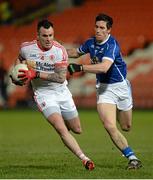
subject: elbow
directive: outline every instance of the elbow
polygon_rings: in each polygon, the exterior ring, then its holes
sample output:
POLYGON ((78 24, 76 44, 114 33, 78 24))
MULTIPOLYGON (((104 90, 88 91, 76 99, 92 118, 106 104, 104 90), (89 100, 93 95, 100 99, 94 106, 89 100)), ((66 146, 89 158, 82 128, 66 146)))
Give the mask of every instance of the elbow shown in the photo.
POLYGON ((105 75, 108 71, 109 69, 110 68, 106 67, 102 69, 101 72, 101 73, 105 73, 105 75))
POLYGON ((65 78, 60 78, 58 81, 58 83, 63 84, 65 80, 65 78))
POLYGON ((107 73, 108 70, 104 70, 103 73, 107 73))
POLYGON ((104 73, 104 74, 108 72, 109 68, 110 67, 106 65, 102 63, 98 65, 97 68, 94 68, 98 70, 96 70, 97 72, 98 73, 104 73))
POLYGON ((60 81, 57 83, 62 84, 64 83, 64 81, 60 81))
POLYGON ((105 73, 103 74, 107 73, 108 70, 102 69, 104 70, 100 70, 98 71, 99 75, 101 73, 105 73))

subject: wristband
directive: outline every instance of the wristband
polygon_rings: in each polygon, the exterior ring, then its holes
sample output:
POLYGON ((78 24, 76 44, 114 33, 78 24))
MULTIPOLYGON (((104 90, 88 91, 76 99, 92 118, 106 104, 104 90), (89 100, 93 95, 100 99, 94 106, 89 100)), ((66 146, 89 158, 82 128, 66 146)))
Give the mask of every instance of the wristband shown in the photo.
POLYGON ((36 71, 36 75, 35 79, 40 78, 40 72, 38 71, 36 71))

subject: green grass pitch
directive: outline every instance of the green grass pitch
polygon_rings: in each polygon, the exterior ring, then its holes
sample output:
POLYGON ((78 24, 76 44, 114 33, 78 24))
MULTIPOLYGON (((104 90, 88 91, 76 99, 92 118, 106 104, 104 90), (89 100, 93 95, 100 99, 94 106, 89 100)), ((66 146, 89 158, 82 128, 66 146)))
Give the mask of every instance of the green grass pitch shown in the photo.
POLYGON ((47 122, 39 112, 30 110, 8 110, 2 111, 1 109, 0 114, 0 179, 11 179, 9 178, 17 179, 55 179, 98 179, 132 179, 130 178, 139 179, 148 179, 153 178, 153 111, 134 111, 133 116, 133 122, 132 131, 123 134, 128 138, 129 143, 143 163, 143 169, 129 171, 124 168, 127 166, 128 161, 123 157, 119 151, 113 144, 102 126, 102 125, 95 110, 79 110, 83 132, 81 135, 74 135, 84 151, 90 158, 94 160, 96 166, 94 171, 87 171, 83 166, 80 160, 73 155, 63 144, 55 131, 47 122))

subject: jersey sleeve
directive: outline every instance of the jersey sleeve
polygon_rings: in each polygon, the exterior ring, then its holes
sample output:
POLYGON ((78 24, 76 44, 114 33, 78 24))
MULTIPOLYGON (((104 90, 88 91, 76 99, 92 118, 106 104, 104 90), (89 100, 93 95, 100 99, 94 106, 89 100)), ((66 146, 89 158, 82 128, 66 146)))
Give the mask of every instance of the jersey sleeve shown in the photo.
POLYGON ((65 48, 63 47, 62 46, 60 53, 59 54, 59 58, 57 62, 55 64, 56 67, 67 67, 68 63, 68 55, 65 48))
POLYGON ((114 40, 113 42, 107 45, 107 48, 104 54, 103 59, 107 59, 113 62, 114 62, 114 61, 116 57, 119 52, 119 47, 116 41, 114 40))
POLYGON ((77 47, 77 52, 82 55, 82 54, 86 54, 89 53, 89 41, 87 39, 87 41, 78 48, 77 47))

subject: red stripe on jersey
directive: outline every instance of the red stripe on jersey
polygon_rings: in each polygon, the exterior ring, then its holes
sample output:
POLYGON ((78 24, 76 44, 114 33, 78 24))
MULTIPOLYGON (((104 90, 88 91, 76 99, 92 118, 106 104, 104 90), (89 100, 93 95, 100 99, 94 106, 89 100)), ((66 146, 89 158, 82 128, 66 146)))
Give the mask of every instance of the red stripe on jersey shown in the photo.
POLYGON ((35 43, 38 41, 34 40, 30 42, 25 42, 21 44, 21 48, 27 46, 35 44, 35 43))
POLYGON ((62 47, 62 45, 56 41, 53 41, 53 45, 60 48, 62 47))
POLYGON ((53 45, 61 49, 63 53, 62 55, 63 59, 63 60, 68 61, 68 56, 65 48, 60 44, 56 41, 53 41, 53 45))
POLYGON ((63 60, 68 61, 68 56, 65 48, 63 47, 62 46, 63 56, 63 60))

